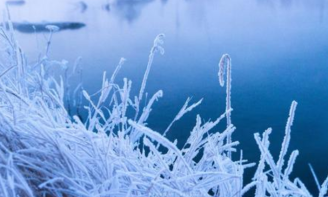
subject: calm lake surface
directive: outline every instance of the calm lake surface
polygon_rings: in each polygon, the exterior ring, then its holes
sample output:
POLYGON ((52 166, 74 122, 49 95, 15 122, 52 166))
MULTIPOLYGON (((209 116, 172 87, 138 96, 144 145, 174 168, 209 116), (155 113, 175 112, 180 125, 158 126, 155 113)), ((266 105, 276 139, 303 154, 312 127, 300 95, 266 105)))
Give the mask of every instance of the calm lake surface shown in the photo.
MULTIPOLYGON (((56 60, 67 59, 72 66, 76 58, 81 56, 84 70, 84 88, 90 92, 95 92, 100 88, 103 70, 111 75, 121 57, 128 59, 117 78, 120 83, 125 76, 133 81, 134 95, 138 92, 147 63, 149 52, 156 34, 165 33, 165 54, 156 56, 147 84, 147 93, 152 94, 161 88, 164 92, 164 97, 155 104, 149 121, 149 127, 162 133, 183 105, 187 97, 193 97, 194 103, 204 97, 203 103, 173 126, 167 136, 172 140, 177 138, 181 147, 195 123, 196 114, 200 114, 204 120, 214 119, 225 111, 225 88, 220 88, 217 75, 219 61, 223 53, 229 53, 232 59, 232 122, 237 128, 232 139, 240 141, 239 148, 244 151, 244 157, 251 162, 259 161, 260 153, 252 134, 262 132, 269 127, 273 128, 270 149, 277 160, 291 103, 293 99, 299 103, 292 131, 290 150, 298 149, 300 153, 294 168, 293 176, 301 178, 316 196, 317 191, 307 163, 312 163, 321 183, 328 173, 328 2, 323 0, 169 0, 109 1, 109 7, 105 5, 107 1, 103 0, 86 2, 86 10, 79 1, 27 0, 24 5, 9 6, 13 22, 40 22, 44 21, 55 22, 84 22, 86 26, 77 30, 66 30, 54 34, 49 57, 56 60)), ((18 42, 26 52, 30 62, 36 61, 39 50, 44 50, 46 33, 29 34, 17 32, 18 42)), ((246 178, 249 179, 255 169, 246 170, 246 178)), ((223 121, 220 128, 226 125, 223 121)), ((234 157, 239 157, 239 151, 234 157)))

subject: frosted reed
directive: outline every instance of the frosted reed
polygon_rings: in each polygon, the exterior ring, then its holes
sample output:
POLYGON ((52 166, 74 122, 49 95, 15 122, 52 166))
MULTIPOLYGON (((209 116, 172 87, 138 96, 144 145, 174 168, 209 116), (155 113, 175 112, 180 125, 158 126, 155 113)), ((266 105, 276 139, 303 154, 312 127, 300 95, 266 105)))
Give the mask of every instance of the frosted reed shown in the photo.
MULTIPOLYGON (((221 58, 219 64, 219 70, 218 74, 219 78, 219 82, 222 88, 224 85, 224 79, 225 69, 227 73, 227 77, 226 82, 227 80, 226 89, 226 111, 230 110, 231 108, 231 67, 231 59, 229 55, 228 54, 224 54, 221 58)), ((231 113, 227 113, 227 125, 228 127, 231 123, 231 113)), ((231 136, 228 136, 227 139, 227 143, 231 143, 231 136)), ((231 159, 231 152, 229 152, 228 155, 231 159)))

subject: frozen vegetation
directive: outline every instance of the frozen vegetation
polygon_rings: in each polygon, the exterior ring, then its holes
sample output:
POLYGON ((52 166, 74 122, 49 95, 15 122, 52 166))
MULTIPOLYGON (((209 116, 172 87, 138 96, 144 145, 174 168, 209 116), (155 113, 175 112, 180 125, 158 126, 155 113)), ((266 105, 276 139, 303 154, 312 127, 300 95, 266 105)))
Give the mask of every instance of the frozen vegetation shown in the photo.
MULTIPOLYGON (((131 95, 132 82, 124 78, 122 87, 115 83, 117 74, 126 61, 121 58, 114 73, 109 78, 104 72, 102 87, 96 94, 89 94, 79 85, 75 91, 76 95, 82 95, 88 105, 84 107, 88 112, 87 120, 82 122, 78 116, 70 117, 64 106, 66 84, 61 80, 55 80, 47 71, 47 66, 56 63, 65 66, 66 62, 55 62, 47 58, 47 53, 50 43, 49 39, 44 57, 34 65, 27 64, 26 57, 15 39, 12 23, 6 21, 0 29, 1 40, 0 79, 0 196, 7 197, 18 196, 22 197, 43 196, 107 197, 136 196, 166 197, 213 196, 227 197, 248 195, 260 197, 267 196, 277 197, 298 196, 307 197, 312 196, 300 179, 289 180, 299 152, 296 150, 287 155, 297 102, 292 102, 279 158, 274 159, 269 150, 271 127, 262 133, 253 135, 261 153, 260 161, 256 164, 248 163, 237 148, 238 142, 231 137, 236 128, 231 121, 231 59, 228 54, 223 55, 219 64, 219 84, 226 85, 226 111, 213 121, 202 122, 201 116, 197 115, 195 125, 182 149, 177 148, 176 141, 169 141, 165 136, 175 122, 202 102, 191 104, 189 98, 164 132, 156 132, 147 126, 147 120, 151 113, 152 105, 163 96, 163 91, 158 91, 148 101, 145 96, 146 83, 155 56, 164 53, 163 44, 164 35, 160 34, 155 39, 149 55, 149 60, 139 93, 135 96, 131 95), (244 170, 250 167, 258 168, 251 183, 243 183, 244 170), (213 129, 219 123, 227 126, 222 132, 213 129), (233 161, 230 154, 240 155, 240 159, 233 161), (226 74, 227 80, 223 80, 226 74)), ((328 178, 321 184, 317 181, 320 197, 325 197, 327 190, 328 178)), ((49 27, 50 35, 54 28, 49 27)), ((77 65, 74 71, 80 70, 77 65)))

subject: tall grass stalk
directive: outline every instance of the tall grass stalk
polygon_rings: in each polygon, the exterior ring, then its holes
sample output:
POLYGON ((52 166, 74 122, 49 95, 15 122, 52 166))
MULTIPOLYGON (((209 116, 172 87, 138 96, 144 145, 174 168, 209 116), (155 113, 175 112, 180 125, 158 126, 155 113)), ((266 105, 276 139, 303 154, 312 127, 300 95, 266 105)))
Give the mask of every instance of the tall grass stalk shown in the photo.
MULTIPOLYGON (((226 89, 226 111, 230 110, 231 108, 231 66, 231 59, 229 55, 228 54, 224 54, 221 58, 219 64, 219 70, 218 74, 219 78, 219 82, 222 88, 224 85, 224 79, 225 69, 227 73, 227 77, 226 82, 227 80, 226 89)), ((227 122, 227 126, 228 126, 233 123, 231 123, 231 114, 229 111, 226 116, 227 122)), ((228 136, 227 139, 227 143, 231 143, 231 136, 228 136)), ((231 152, 228 153, 229 158, 231 158, 231 152)))

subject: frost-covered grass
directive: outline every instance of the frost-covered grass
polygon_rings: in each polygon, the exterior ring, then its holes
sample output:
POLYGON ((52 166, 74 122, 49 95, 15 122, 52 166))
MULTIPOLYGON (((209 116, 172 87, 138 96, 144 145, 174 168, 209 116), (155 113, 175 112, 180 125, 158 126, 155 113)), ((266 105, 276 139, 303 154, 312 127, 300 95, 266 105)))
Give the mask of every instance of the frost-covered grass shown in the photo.
MULTIPOLYGON (((165 52, 162 47, 164 34, 158 35, 150 52, 149 60, 139 93, 135 96, 130 95, 132 84, 130 80, 124 78, 122 87, 115 83, 117 73, 124 64, 124 59, 121 59, 115 71, 109 79, 104 72, 102 86, 99 92, 91 95, 80 86, 74 92, 80 92, 89 104, 85 108, 88 112, 87 120, 82 122, 78 116, 70 117, 64 106, 66 86, 62 80, 57 81, 46 71, 46 67, 53 63, 46 55, 49 49, 47 44, 45 56, 34 65, 27 64, 26 58, 16 41, 11 23, 7 21, 0 31, 1 39, 0 80, 0 196, 6 197, 21 196, 74 196, 78 197, 165 196, 218 196, 222 197, 241 196, 245 193, 256 196, 312 196, 298 177, 294 181, 289 178, 298 153, 297 149, 293 151, 287 162, 286 158, 297 102, 292 103, 286 126, 286 133, 278 160, 275 161, 269 150, 269 136, 271 129, 266 130, 262 135, 254 134, 255 140, 261 152, 261 160, 256 164, 248 163, 237 148, 238 142, 232 140, 231 136, 236 129, 231 120, 231 102, 230 98, 231 82, 231 59, 228 54, 223 55, 219 64, 219 84, 224 85, 224 74, 227 69, 227 99, 226 111, 213 121, 203 122, 198 114, 195 125, 182 149, 177 148, 175 141, 171 142, 165 136, 175 122, 202 102, 191 104, 189 98, 167 129, 160 133, 147 127, 147 119, 151 114, 152 106, 164 93, 158 90, 149 100, 143 101, 146 84, 154 57, 165 52), (257 170, 251 183, 243 183, 244 169, 257 165, 257 170), (226 130, 218 131, 212 129, 217 125, 226 118, 226 130), (240 154, 240 159, 233 161, 230 154, 240 154), (248 191, 255 187, 255 195, 248 191)), ((326 196, 328 179, 320 186, 320 197, 326 196)))

